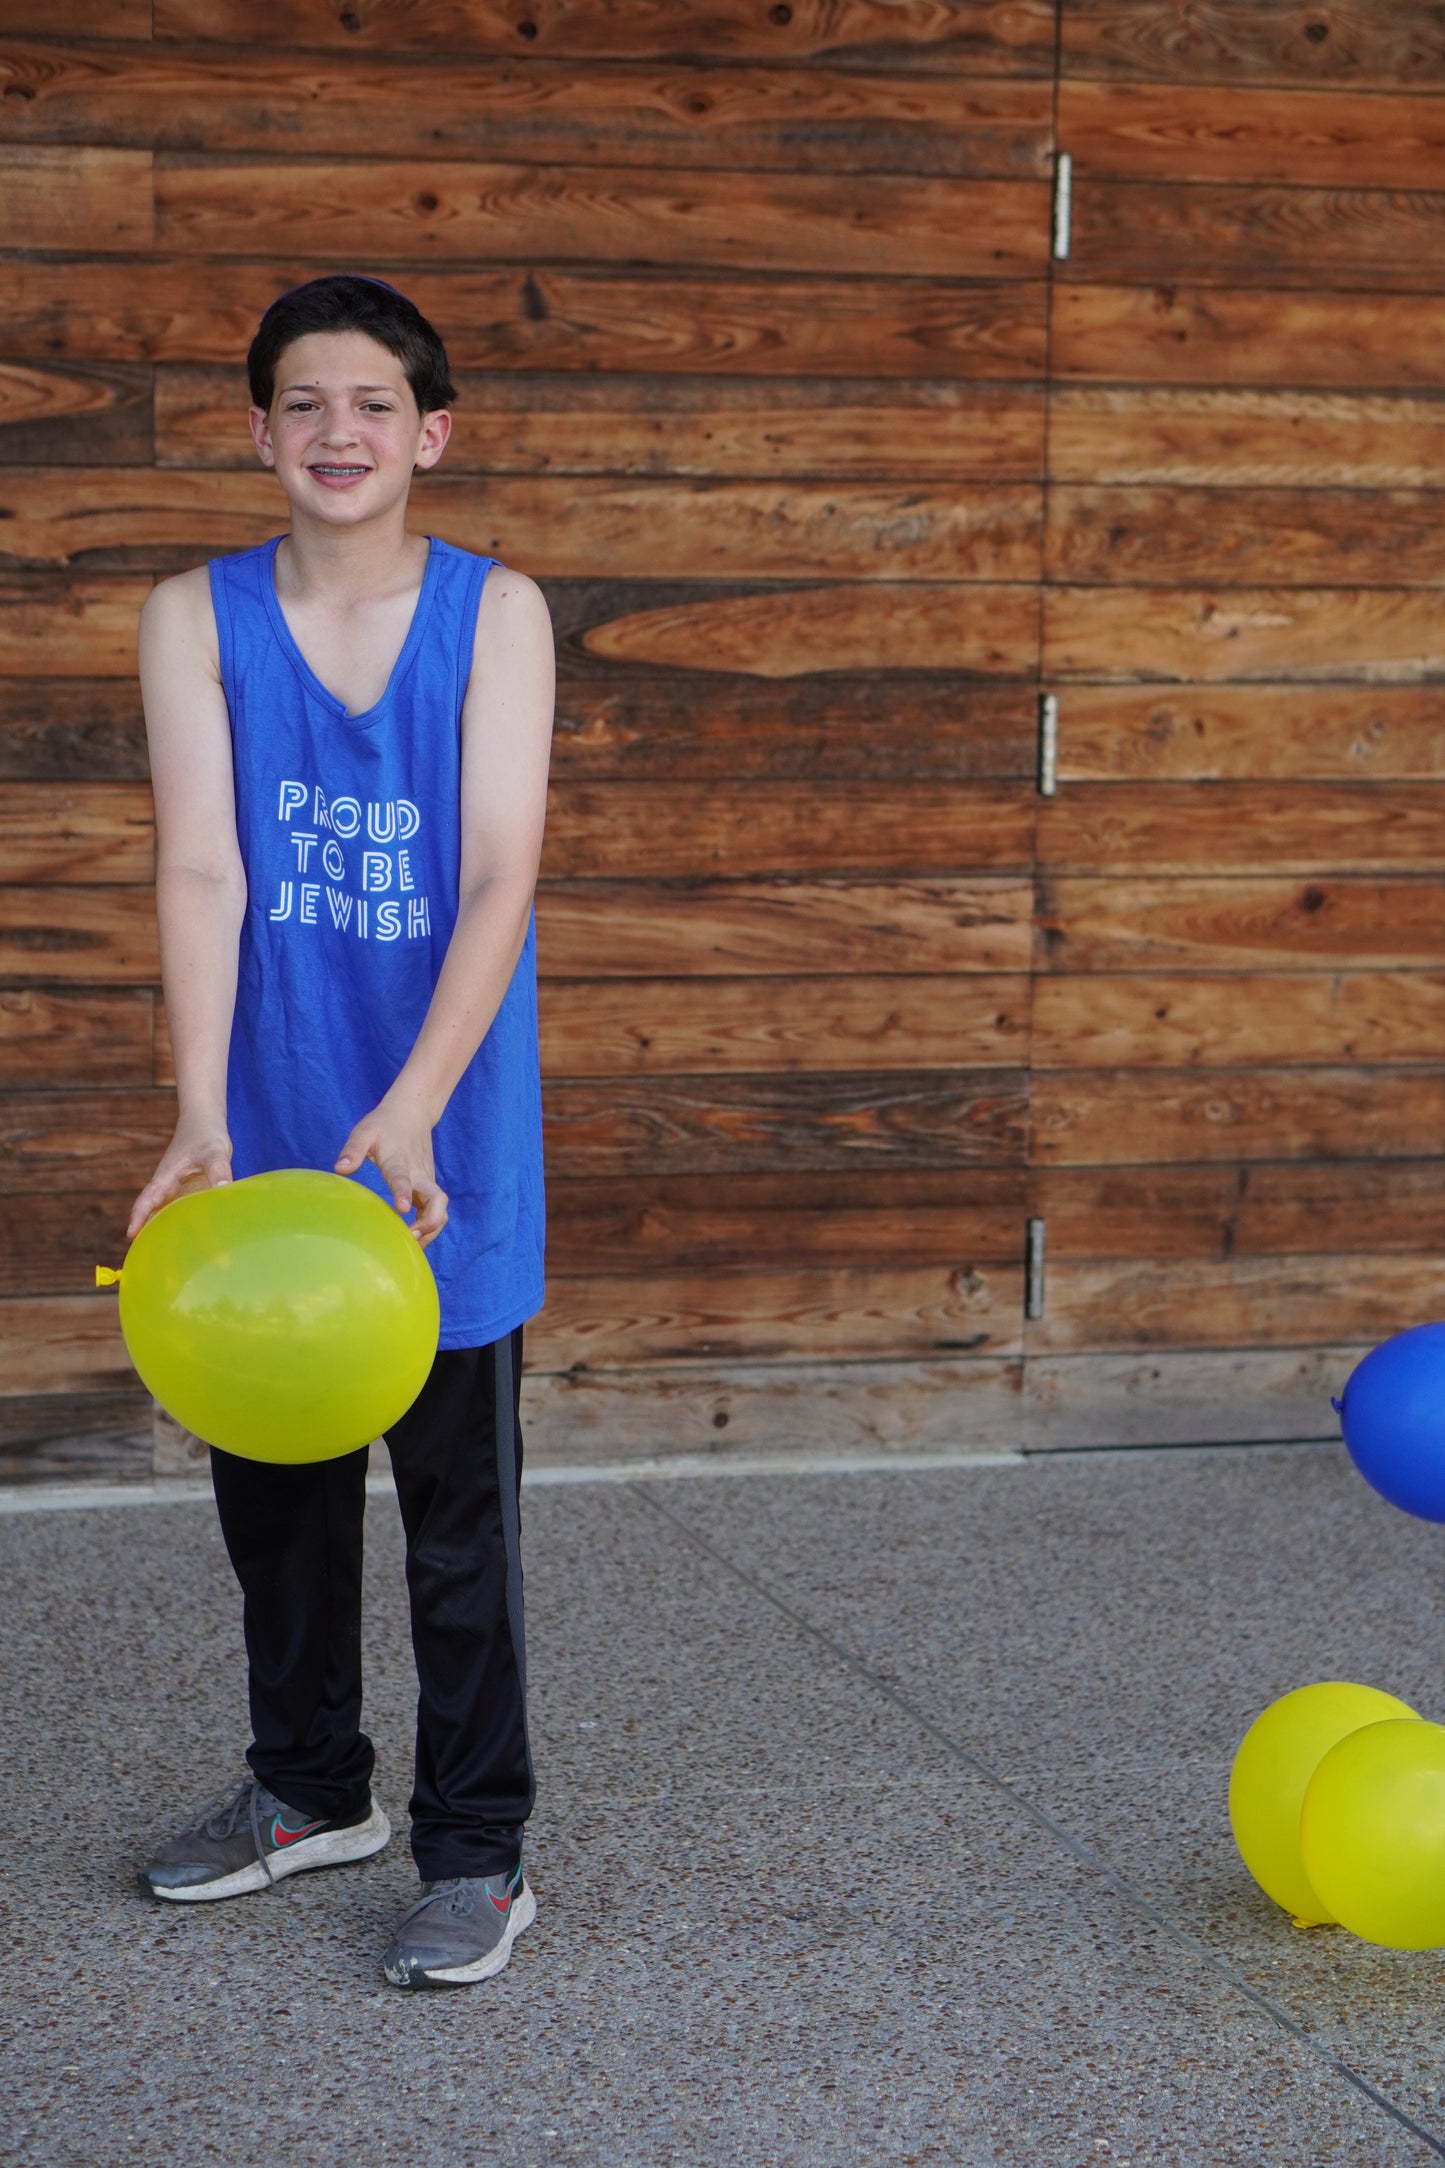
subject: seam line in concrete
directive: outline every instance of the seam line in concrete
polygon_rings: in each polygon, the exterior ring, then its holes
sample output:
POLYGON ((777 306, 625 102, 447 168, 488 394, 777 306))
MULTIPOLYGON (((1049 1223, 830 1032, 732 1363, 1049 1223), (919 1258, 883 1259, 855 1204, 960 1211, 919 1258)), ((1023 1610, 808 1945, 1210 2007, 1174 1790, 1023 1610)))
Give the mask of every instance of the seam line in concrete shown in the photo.
POLYGON ((1079 1864, 1108 1883, 1127 1904, 1170 1937, 1229 1988, 1249 2001, 1327 2070, 1344 2081, 1426 2145, 1437 2156, 1445 2159, 1445 2140, 1417 2121, 1331 2050, 1321 2044, 1283 2006, 1236 1975, 1202 1943, 1133 1884, 1124 1874, 1003 1777, 990 1763, 931 1719, 919 1706, 825 1628, 818 1626, 757 1575, 743 1568, 640 1484, 633 1494, 636 1502, 649 1508, 701 1552, 752 1591, 910 1720, 952 1757, 968 1767, 1055 1840, 1079 1864))

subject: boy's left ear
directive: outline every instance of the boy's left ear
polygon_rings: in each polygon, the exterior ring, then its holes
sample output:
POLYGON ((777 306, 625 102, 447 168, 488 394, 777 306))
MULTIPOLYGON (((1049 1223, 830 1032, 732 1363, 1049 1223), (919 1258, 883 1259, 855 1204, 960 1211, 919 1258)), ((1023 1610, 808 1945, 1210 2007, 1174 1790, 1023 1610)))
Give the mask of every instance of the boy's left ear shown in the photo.
POLYGON ((263 464, 269 468, 274 467, 275 455, 270 436, 268 415, 260 408, 253 406, 249 409, 249 425, 256 450, 263 464))
POLYGON ((433 467, 441 456, 452 432, 452 417, 448 409, 438 409, 430 412, 424 417, 422 434, 414 465, 423 470, 433 467))

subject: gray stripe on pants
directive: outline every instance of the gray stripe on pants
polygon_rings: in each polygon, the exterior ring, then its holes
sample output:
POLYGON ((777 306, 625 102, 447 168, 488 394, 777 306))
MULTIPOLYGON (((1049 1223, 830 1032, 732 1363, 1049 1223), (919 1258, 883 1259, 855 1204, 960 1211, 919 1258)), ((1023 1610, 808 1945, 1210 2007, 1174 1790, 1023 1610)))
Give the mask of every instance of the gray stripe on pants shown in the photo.
POLYGON ((506 1557, 506 1611, 523 1700, 523 1722, 529 1777, 534 1776, 525 1714, 526 1662, 520 1528, 517 1427, 515 1417, 514 1336, 508 1334, 495 1343, 495 1424, 500 1506, 506 1557))

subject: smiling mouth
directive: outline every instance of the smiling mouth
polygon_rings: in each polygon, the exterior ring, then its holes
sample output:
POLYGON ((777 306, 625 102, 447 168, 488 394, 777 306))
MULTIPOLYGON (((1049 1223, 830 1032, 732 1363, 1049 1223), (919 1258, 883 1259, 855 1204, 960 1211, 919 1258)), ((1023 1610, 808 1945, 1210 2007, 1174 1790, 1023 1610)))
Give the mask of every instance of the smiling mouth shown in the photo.
POLYGON ((332 480, 352 480, 371 471, 365 466, 318 463, 308 468, 309 472, 319 477, 332 480))

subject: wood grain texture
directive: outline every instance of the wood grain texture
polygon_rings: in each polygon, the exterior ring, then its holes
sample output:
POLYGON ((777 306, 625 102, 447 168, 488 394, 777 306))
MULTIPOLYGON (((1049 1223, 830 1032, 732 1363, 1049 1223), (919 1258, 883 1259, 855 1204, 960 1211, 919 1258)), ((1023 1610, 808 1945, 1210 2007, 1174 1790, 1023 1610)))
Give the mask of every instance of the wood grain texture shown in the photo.
MULTIPOLYGON (((1032 1084, 1032 1158, 1040 1165, 1131 1165, 1144 1162, 1425 1158, 1438 1151, 1440 1095, 1445 1082, 1442 1068, 1383 1069, 1360 1066, 1346 1068, 1162 1071, 1034 1072, 1032 1084)), ((1304 1338, 1328 1338, 1324 1328, 1304 1338)))
POLYGON ((159 958, 153 894, 142 887, 54 886, 0 886, 0 982, 154 986, 159 980, 159 958))
POLYGON ((565 56, 609 61, 641 58, 798 60, 803 58, 957 68, 989 74, 1049 75, 1053 65, 1054 13, 1048 0, 954 0, 944 9, 925 0, 792 0, 786 10, 749 0, 548 0, 363 0, 195 0, 157 0, 153 19, 156 39, 214 39, 241 46, 263 37, 270 44, 365 50, 565 56))
POLYGON ((1020 1440, 1020 1363, 1006 1358, 938 1359, 916 1363, 738 1364, 537 1372, 530 1355, 522 1390, 522 1419, 529 1465, 600 1463, 704 1453, 721 1464, 741 1454, 797 1451, 828 1454, 1014 1449, 1020 1440))
POLYGON ((1100 487, 1067 485, 1050 490, 1045 556, 1047 578, 1065 582, 1193 585, 1214 580, 1224 584, 1438 586, 1445 572, 1438 493, 1424 490, 1334 491, 1321 487, 1294 489, 1167 487, 1100 487))
POLYGON ((21 1090, 0 1094, 0 1195, 25 1196, 82 1192, 117 1198, 128 1189, 131 1199, 152 1173, 175 1125, 176 1101, 173 1090, 96 1088, 93 1076, 85 1089, 68 1092, 21 1090))
POLYGON ((155 450, 152 422, 152 371, 137 364, 49 367, 0 364, 0 463, 96 464, 150 464, 155 450))
POLYGON ((130 782, 147 780, 149 768, 138 683, 133 679, 88 679, 0 677, 0 779, 33 782, 130 782))
MULTIPOLYGON (((1074 192, 1070 271, 1075 279, 1168 284, 1187 265, 1191 284, 1301 287, 1314 292, 1333 288, 1428 293, 1435 290, 1441 239, 1445 231, 1445 194, 1357 187, 1328 189, 1264 185, 1230 188, 1181 182, 1095 180, 1074 192)), ((166 231, 163 176, 156 176, 158 228, 166 231)))
MULTIPOLYGON (((1037 757, 1037 687, 1031 683, 989 683, 951 673, 911 672, 905 680, 885 671, 780 679, 619 667, 566 657, 559 676, 551 771, 557 782, 588 780, 687 781, 940 782, 1033 779, 1037 757)), ((62 759, 62 725, 57 715, 45 739, 62 759)), ((5 759, 5 683, 0 679, 0 763, 5 759)))
POLYGON ((1146 285, 1087 285, 1058 282, 1052 290, 1052 367, 1055 377, 1167 385, 1433 390, 1438 384, 1438 304, 1432 295, 1377 292, 1366 275, 1363 292, 1312 293, 1215 287, 1193 282, 1198 267, 1183 254, 1160 281, 1146 285))
POLYGON ((1445 673, 1445 631, 1436 599, 1428 590, 1333 588, 1052 588, 1044 590, 1044 670, 1059 677, 1178 680, 1192 682, 1231 679, 1351 680, 1378 683, 1418 681, 1445 673))
MULTIPOLYGON (((5 23, 7 34, 35 34, 50 37, 85 37, 94 34, 96 12, 94 0, 6 0, 5 23)), ((151 0, 107 0, 106 19, 108 35, 116 39, 149 39, 151 35, 151 0)))
POLYGON ((133 1387, 135 1376, 121 1337, 116 1303, 92 1294, 39 1296, 0 1301, 0 1398, 108 1390, 133 1387))
POLYGON ((182 48, 167 42, 82 47, 12 40, 0 56, 0 138, 13 143, 135 147, 221 154, 235 152, 351 156, 364 143, 375 157, 488 157, 533 163, 936 173, 977 176, 1048 175, 1051 138, 1051 87, 1046 80, 981 81, 939 72, 884 73, 797 67, 592 66, 528 57, 521 63, 462 59, 454 51, 417 60, 297 53, 278 69, 272 44, 250 45, 251 33, 231 47, 182 48))
POLYGON ((1075 782, 1120 780, 1233 781, 1439 778, 1445 775, 1445 716, 1438 693, 1430 687, 1245 686, 1225 685, 1167 689, 1076 685, 1060 703, 1059 778, 1075 782))
POLYGON ((153 584, 147 577, 0 576, 0 676, 74 678, 78 676, 133 679, 136 668, 136 629, 140 610, 153 584))
MULTIPOLYGON (((556 578, 644 578, 665 563, 676 577, 875 578, 881 569, 902 580, 1030 580, 1037 576, 1042 495, 1037 484, 931 486, 546 477, 490 480, 484 490, 467 478, 435 476, 415 491, 414 523, 482 554, 499 555, 556 578)), ((43 569, 181 570, 214 552, 249 548, 287 525, 287 511, 272 475, 258 468, 248 471, 0 467, 0 566, 43 569)))
POLYGON ((1048 1259, 1170 1259, 1317 1254, 1351 1255, 1366 1242, 1372 1254, 1436 1253, 1445 1201, 1445 1159, 1418 1161, 1362 1161, 1333 1163, 1034 1169, 1030 1177, 1030 1210, 1046 1217, 1048 1259))
POLYGON ((1388 89, 1445 82, 1445 28, 1432 10, 1401 8, 1383 0, 1193 0, 1074 0, 1062 19, 1061 70, 1064 76, 1154 78, 1173 83, 1209 83, 1232 88, 1257 82, 1300 83, 1343 81, 1358 87, 1376 84, 1388 89))
POLYGON ((94 254, 149 250, 154 240, 152 157, 149 151, 0 144, 0 225, 7 247, 94 254))
POLYGON ((963 978, 738 979, 548 982, 540 1008, 543 1073, 565 1076, 827 1072, 1020 1065, 1025 1054, 1029 1001, 1028 978, 981 975, 963 978))
POLYGON ((1167 84, 1075 81, 1061 82, 1058 109, 1059 146, 1073 157, 1075 181, 1086 186, 1095 176, 1150 180, 1412 190, 1445 163, 1445 97, 1372 93, 1356 85, 1302 90, 1232 85, 1226 95, 1214 84, 1176 80, 1167 84))
POLYGON ((554 1082, 543 1092, 549 1169, 560 1176, 696 1173, 844 1172, 852 1168, 1022 1164, 1025 1152, 1027 1082, 1022 1072, 992 1069, 910 1073, 651 1078, 642 1085, 621 1080, 554 1082))
POLYGON ((1149 975, 1145 977, 1040 978, 1036 986, 1030 1043, 1032 1063, 1041 1068, 1138 1067, 1200 1067, 1243 1064, 1340 1063, 1355 1059, 1379 1063, 1438 1061, 1445 1046, 1445 973, 1366 972, 1318 974, 1149 975))
POLYGON ((0 883, 94 883, 107 885, 151 882, 154 875, 154 811, 149 786, 108 783, 88 784, 12 783, 0 797, 0 883))
MULTIPOLYGON (((895 670, 950 670, 1000 677, 1028 676, 1038 665, 1038 591, 1031 584, 924 584, 880 580, 857 585, 785 589, 647 605, 603 618, 580 633, 576 646, 594 659, 664 668, 737 671, 768 678, 784 678, 824 671, 895 670)), ((1065 616, 1063 638, 1076 644, 1071 617, 1065 616)))
POLYGON ((0 1250, 0 1297, 82 1294, 95 1289, 96 1264, 121 1261, 126 1254, 125 1229, 135 1190, 104 1192, 70 1190, 54 1196, 28 1195, 24 1205, 25 1240, 0 1250))
POLYGON ((751 877, 759 874, 936 873, 967 869, 1027 871, 1032 855, 1035 807, 1027 786, 969 783, 920 789, 913 784, 587 783, 552 785, 542 868, 547 879, 625 879, 643 869, 653 878, 751 877))
POLYGON ((1162 484, 1246 488, 1421 490, 1445 485, 1445 406, 1436 398, 1279 390, 1188 390, 1064 385, 1052 391, 1049 403, 1049 465, 1054 479, 1098 487, 1107 484, 1162 484))
MULTIPOLYGON (((217 259, 300 251, 305 261, 433 259, 644 264, 884 276, 1038 278, 1047 265, 1049 188, 1036 180, 960 180, 933 176, 768 174, 746 184, 739 176, 706 169, 676 174, 625 167, 528 166, 491 162, 194 162, 183 154, 158 153, 153 178, 157 247, 168 253, 217 259), (298 224, 295 206, 304 199, 307 216, 298 224)), ((102 213, 85 199, 68 223, 69 245, 79 252, 101 245, 102 213)), ((1395 235, 1392 221, 1378 213, 1373 222, 1384 245, 1395 235)), ((128 159, 141 153, 85 153, 97 159, 128 159)))
POLYGON ((0 989, 0 1087, 85 1085, 102 1075, 112 1086, 147 1085, 151 1082, 155 999, 151 992, 65 991, 19 987, 0 989))
POLYGON ((0 1482, 11 1484, 69 1481, 92 1482, 149 1481, 152 1471, 151 1398, 137 1382, 120 1390, 70 1394, 19 1395, 0 1401, 0 1482))
POLYGON ((1018 1351, 1022 1332, 1022 1268, 858 1267, 619 1276, 577 1281, 553 1276, 549 1282, 548 1303, 529 1333, 529 1361, 547 1370, 667 1362, 850 1359, 971 1354, 1004 1355, 1018 1351))
POLYGON ((1265 865, 1276 874, 1313 874, 1327 866, 1332 876, 1407 868, 1425 872, 1445 865, 1445 792, 1429 782, 1268 784, 1261 782, 1099 784, 1075 786, 1039 808, 1036 860, 1041 869, 1144 875, 1155 873, 1250 873, 1265 865))
POLYGON ((1017 1265, 1023 1253, 1026 1179, 1022 1168, 932 1168, 920 1173, 891 1167, 882 1172, 850 1169, 845 1183, 835 1174, 732 1175, 723 1183, 708 1175, 548 1180, 548 1264, 550 1272, 570 1277, 765 1266, 989 1263, 1017 1265))
MULTIPOLYGON (((454 366, 490 370, 579 370, 823 378, 1039 378, 1044 368, 1046 295, 1044 282, 754 277, 674 270, 656 274, 584 268, 440 269, 408 260, 395 268, 419 308, 441 329, 454 366)), ((0 354, 26 363, 41 354, 59 360, 236 363, 269 302, 315 269, 284 254, 269 264, 150 261, 0 262, 0 354)))
POLYGON ((1057 877, 1041 882, 1036 917, 1036 968, 1064 972, 1389 970, 1439 967, 1445 963, 1445 914, 1437 881, 1348 879, 1322 871, 1317 878, 1298 880, 1258 875, 1229 878, 1123 879, 1057 877))
POLYGON ((1147 1354, 1030 1355, 1020 1413, 1022 1441, 1029 1452, 1107 1446, 1144 1446, 1338 1439, 1338 1420, 1329 1404, 1367 1349, 1358 1345, 1299 1350, 1154 1350, 1147 1354))
POLYGON ((1029 1327, 1029 1352, 1069 1352, 1086 1349, 1176 1347, 1309 1347, 1332 1341, 1370 1343, 1438 1316, 1445 1297, 1445 1267, 1429 1259, 1357 1254, 1344 1258, 1333 1256, 1233 1260, 1222 1264, 1061 1264, 1051 1274, 1046 1318, 1029 1327))
MULTIPOLYGON (((1044 400, 1040 386, 867 381, 837 382, 529 373, 523 380, 460 370, 453 431, 441 475, 616 475, 740 479, 778 476, 832 481, 897 476, 919 483, 1036 480, 1043 471, 1044 400)), ((254 469, 255 453, 245 419, 249 398, 243 371, 215 366, 167 364, 156 371, 156 439, 161 467, 254 469)))
POLYGON ((878 975, 892 973, 1014 972, 1029 969, 1033 893, 1031 881, 982 876, 972 879, 881 882, 754 880, 545 884, 538 895, 538 967, 541 978, 597 979, 646 976, 878 975))

